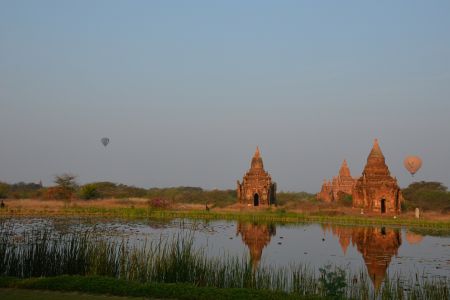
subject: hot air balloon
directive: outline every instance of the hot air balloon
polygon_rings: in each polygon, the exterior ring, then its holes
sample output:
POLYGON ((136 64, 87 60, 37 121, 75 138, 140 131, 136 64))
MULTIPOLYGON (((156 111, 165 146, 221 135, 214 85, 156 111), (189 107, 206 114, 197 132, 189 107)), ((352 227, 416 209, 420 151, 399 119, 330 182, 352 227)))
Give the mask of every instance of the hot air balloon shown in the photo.
POLYGON ((106 137, 104 137, 101 139, 101 143, 104 144, 102 145, 106 147, 109 143, 110 139, 106 137))
POLYGON ((420 169, 422 165, 422 161, 420 157, 416 156, 407 156, 404 161, 404 165, 406 169, 410 172, 412 176, 420 169))

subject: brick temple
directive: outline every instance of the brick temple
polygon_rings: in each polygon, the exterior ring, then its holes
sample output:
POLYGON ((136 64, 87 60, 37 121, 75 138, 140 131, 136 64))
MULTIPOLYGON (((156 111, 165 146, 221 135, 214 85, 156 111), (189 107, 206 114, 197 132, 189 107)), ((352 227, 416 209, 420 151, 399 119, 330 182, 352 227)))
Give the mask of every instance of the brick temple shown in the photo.
POLYGON ((401 212, 401 203, 403 200, 402 194, 397 182, 397 179, 391 176, 383 154, 381 150, 377 139, 375 139, 373 147, 367 159, 367 163, 363 171, 362 175, 357 181, 353 190, 353 207, 362 208, 367 211, 375 212, 396 214, 401 212))
POLYGON ((325 179, 320 192, 316 196, 318 200, 322 200, 328 202, 338 201, 346 196, 351 195, 356 182, 356 179, 352 177, 346 160, 344 160, 337 176, 333 177, 332 181, 327 180, 325 179))
POLYGON ((239 203, 248 206, 269 206, 276 203, 276 183, 273 183, 270 174, 264 170, 263 161, 258 146, 252 159, 250 168, 243 178, 242 184, 237 180, 237 197, 239 203))

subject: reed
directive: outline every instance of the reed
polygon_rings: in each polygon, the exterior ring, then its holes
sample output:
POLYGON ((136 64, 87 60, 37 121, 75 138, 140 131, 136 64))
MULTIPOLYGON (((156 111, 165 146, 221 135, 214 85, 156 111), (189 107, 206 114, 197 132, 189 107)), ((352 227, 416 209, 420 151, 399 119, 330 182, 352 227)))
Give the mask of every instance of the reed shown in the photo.
MULTIPOLYGON (((126 239, 120 241, 93 235, 89 232, 82 232, 66 234, 53 234, 48 231, 33 231, 17 236, 9 228, 0 228, 0 276, 11 276, 19 278, 46 277, 62 275, 104 276, 132 282, 151 283, 188 283, 196 286, 222 288, 244 288, 285 292, 292 295, 317 296, 327 296, 328 292, 324 289, 320 279, 311 268, 303 265, 294 265, 289 268, 280 268, 272 266, 253 267, 248 258, 228 257, 208 258, 203 250, 194 248, 194 238, 190 231, 178 234, 168 238, 137 245, 126 239)), ((449 279, 428 279, 418 276, 406 280, 400 276, 387 278, 380 290, 374 290, 365 272, 361 271, 357 274, 344 273, 346 282, 344 292, 346 298, 353 299, 424 299, 448 299, 449 295, 450 283, 449 279)))

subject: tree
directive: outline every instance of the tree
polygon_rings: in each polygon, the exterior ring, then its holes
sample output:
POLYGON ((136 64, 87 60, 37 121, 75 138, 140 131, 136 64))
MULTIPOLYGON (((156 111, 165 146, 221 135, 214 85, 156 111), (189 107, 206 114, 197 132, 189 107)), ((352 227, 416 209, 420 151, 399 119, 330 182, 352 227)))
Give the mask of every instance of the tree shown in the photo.
POLYGON ((414 210, 416 207, 424 211, 429 210, 436 211, 440 211, 444 213, 450 210, 450 192, 447 191, 447 187, 441 183, 437 182, 428 182, 423 181, 419 182, 415 182, 411 184, 405 189, 401 190, 405 199, 403 206, 408 209, 414 210))
POLYGON ((56 175, 54 181, 56 185, 57 183, 57 191, 58 189, 57 195, 58 193, 57 198, 62 199, 70 199, 75 191, 77 187, 77 184, 75 180, 77 176, 72 174, 66 173, 60 175, 56 175))

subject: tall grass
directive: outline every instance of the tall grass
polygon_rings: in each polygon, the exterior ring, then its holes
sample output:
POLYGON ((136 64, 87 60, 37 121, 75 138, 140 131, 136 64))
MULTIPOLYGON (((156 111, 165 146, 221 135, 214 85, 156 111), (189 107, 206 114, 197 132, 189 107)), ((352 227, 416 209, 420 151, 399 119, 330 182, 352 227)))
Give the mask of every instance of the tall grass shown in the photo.
MULTIPOLYGON (((303 265, 294 265, 289 268, 282 268, 267 266, 254 269, 248 258, 228 257, 209 258, 203 250, 195 249, 193 235, 189 232, 176 235, 168 239, 162 239, 140 245, 133 245, 130 240, 125 239, 120 241, 97 237, 88 232, 55 235, 46 230, 27 232, 19 236, 4 228, 0 228, 0 276, 12 276, 22 278, 54 276, 66 274, 73 275, 99 275, 140 282, 177 283, 190 283, 196 285, 223 288, 246 288, 281 291, 301 295, 316 295, 325 296, 330 292, 325 289, 313 269, 303 265)), ((450 282, 445 279, 424 279, 418 276, 405 281, 399 276, 393 279, 387 279, 379 291, 373 289, 370 280, 363 270, 358 274, 345 273, 345 296, 351 299, 375 299, 380 297, 384 299, 449 299, 450 282)))

